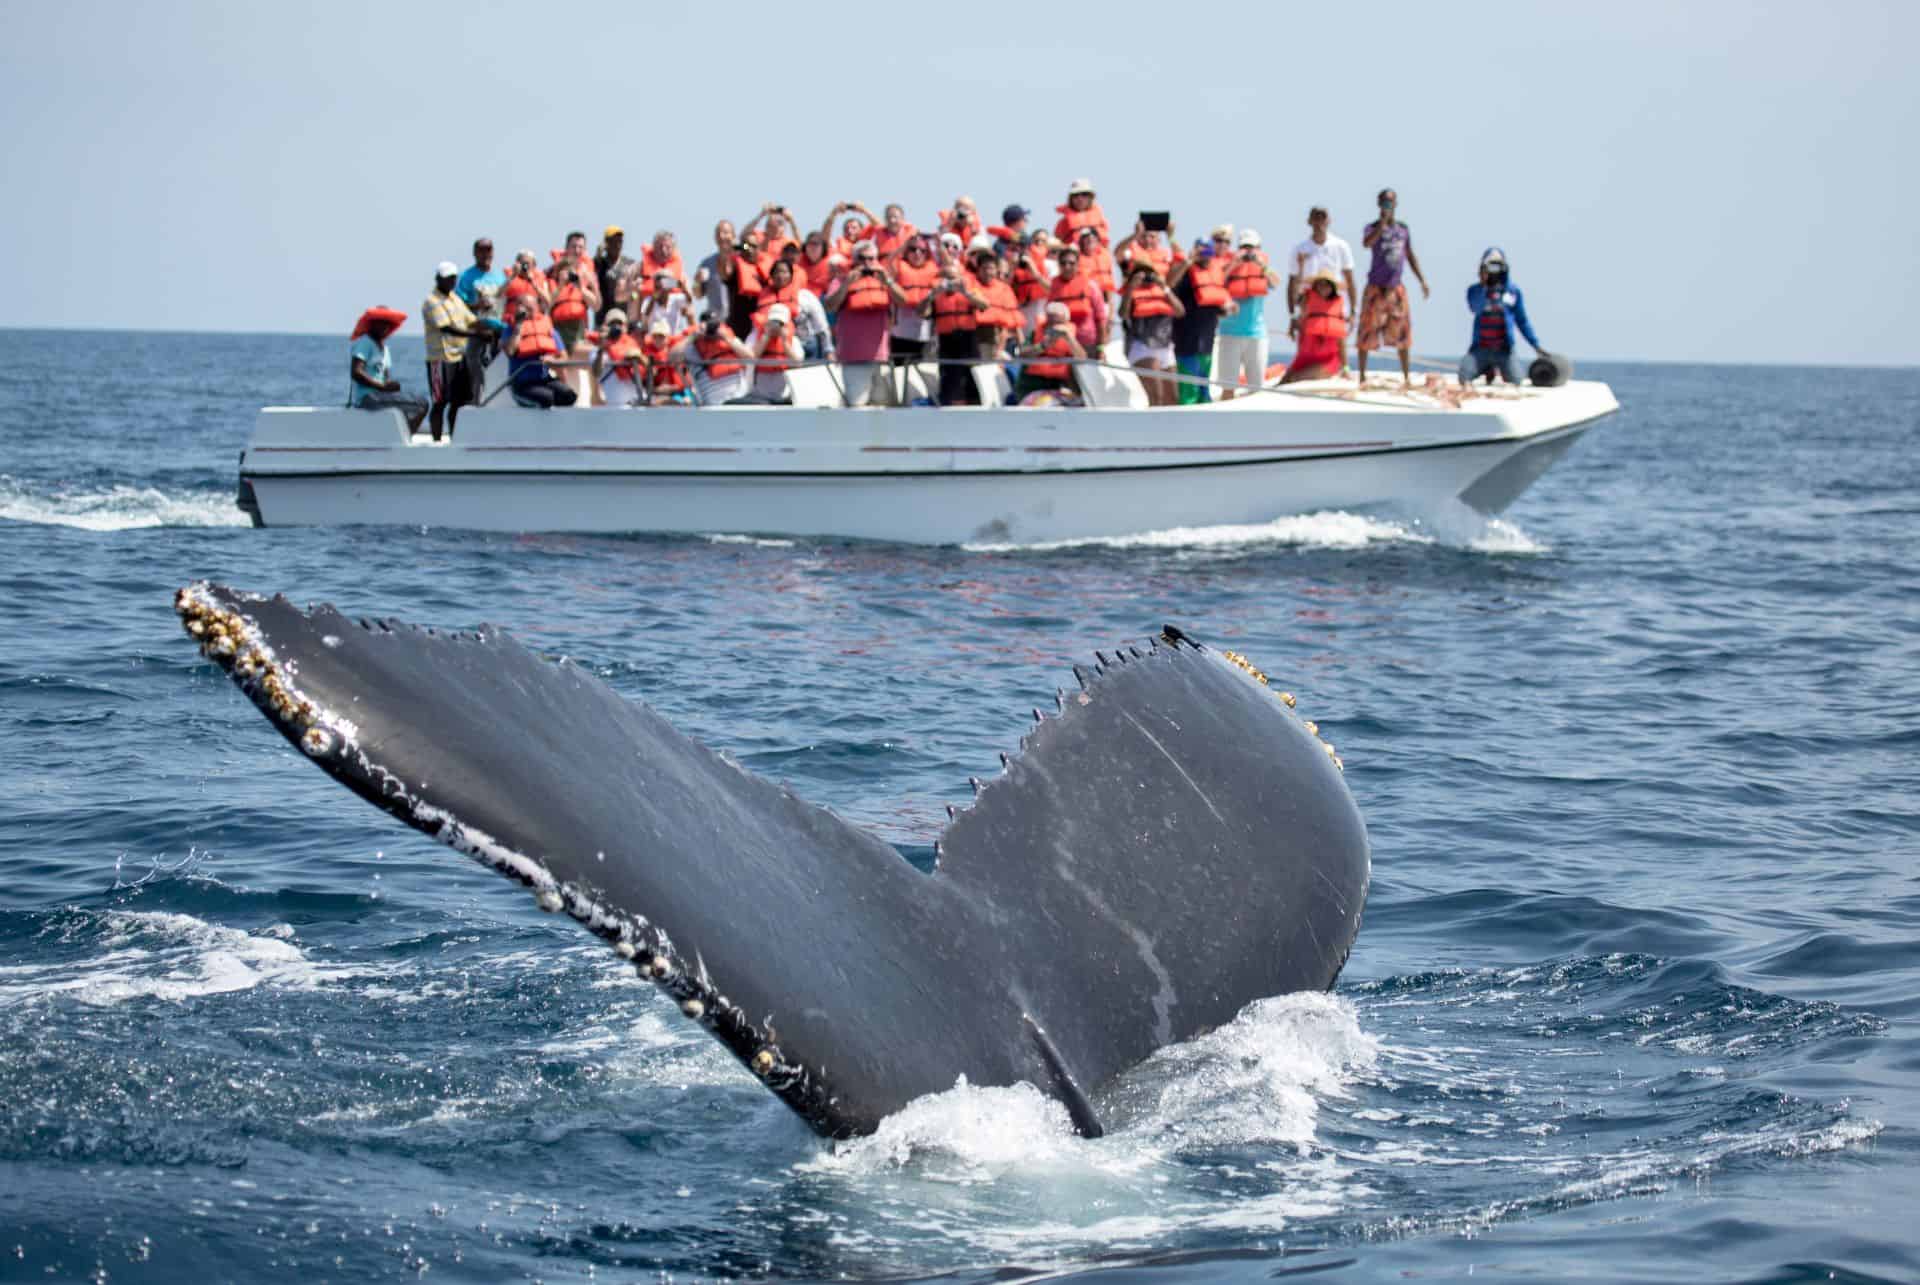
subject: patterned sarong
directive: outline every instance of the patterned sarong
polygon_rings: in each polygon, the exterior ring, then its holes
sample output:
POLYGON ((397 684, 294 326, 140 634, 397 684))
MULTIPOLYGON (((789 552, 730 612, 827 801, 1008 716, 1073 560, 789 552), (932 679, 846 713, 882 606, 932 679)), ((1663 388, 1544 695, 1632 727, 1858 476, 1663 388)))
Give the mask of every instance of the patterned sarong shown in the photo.
POLYGON ((1387 287, 1369 283, 1364 290, 1356 344, 1360 351, 1371 351, 1377 348, 1406 348, 1411 346, 1411 331, 1407 292, 1404 284, 1387 287))

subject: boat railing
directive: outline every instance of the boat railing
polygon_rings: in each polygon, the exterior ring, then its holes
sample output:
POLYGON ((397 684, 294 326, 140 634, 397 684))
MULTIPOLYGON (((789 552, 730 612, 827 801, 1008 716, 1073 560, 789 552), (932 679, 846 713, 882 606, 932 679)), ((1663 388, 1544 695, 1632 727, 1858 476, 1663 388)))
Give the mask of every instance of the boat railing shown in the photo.
MULTIPOLYGON (((1175 384, 1231 392, 1238 396, 1265 395, 1383 407, 1403 411, 1409 409, 1408 401, 1366 397, 1361 389, 1299 388, 1269 383, 1250 385, 1172 371, 1152 370, 1095 358, 1047 358, 1028 356, 989 358, 941 358, 929 356, 864 363, 844 363, 837 358, 786 360, 781 363, 781 371, 826 369, 843 406, 848 405, 846 386, 840 371, 846 365, 869 365, 890 367, 890 390, 894 408, 911 404, 907 396, 908 372, 920 367, 998 367, 1004 370, 1042 360, 1074 367, 1081 396, 1086 395, 1086 384, 1079 372, 1097 370, 1141 380, 1152 378, 1175 384)), ((549 368, 590 369, 595 362, 590 357, 547 360, 549 368)), ((485 394, 478 403, 483 407, 512 386, 509 379, 485 394)), ((740 358, 743 369, 754 366, 752 359, 740 358)), ((700 361, 684 363, 690 374, 700 361)), ((697 380, 689 385, 697 400, 697 380)), ((779 407, 786 403, 767 403, 779 407)))

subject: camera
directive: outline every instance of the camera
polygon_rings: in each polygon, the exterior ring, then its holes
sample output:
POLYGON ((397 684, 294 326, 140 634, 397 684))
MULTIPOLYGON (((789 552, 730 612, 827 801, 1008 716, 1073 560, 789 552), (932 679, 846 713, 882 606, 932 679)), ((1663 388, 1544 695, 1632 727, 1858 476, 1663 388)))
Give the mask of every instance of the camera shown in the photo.
POLYGON ((702 332, 704 337, 711 338, 716 337, 721 323, 718 317, 709 317, 702 322, 702 332))

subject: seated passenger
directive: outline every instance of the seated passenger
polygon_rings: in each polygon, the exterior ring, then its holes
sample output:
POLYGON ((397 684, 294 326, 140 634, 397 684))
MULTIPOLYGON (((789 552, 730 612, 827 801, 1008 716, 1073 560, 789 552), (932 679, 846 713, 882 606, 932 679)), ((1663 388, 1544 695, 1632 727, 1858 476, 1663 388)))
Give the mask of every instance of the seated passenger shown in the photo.
POLYGON ((1346 302, 1340 291, 1340 279, 1333 270, 1323 268, 1315 273, 1302 297, 1302 310, 1298 320, 1299 338, 1296 353, 1280 382, 1285 383, 1335 377, 1345 370, 1345 341, 1348 331, 1346 302))
POLYGON ((656 318, 648 324, 647 333, 641 343, 642 353, 646 360, 649 389, 649 405, 691 405, 691 393, 684 361, 674 357, 674 340, 666 322, 656 318))
POLYGON ((374 307, 363 312, 351 333, 349 406, 363 409, 399 409, 405 418, 409 435, 416 431, 427 413, 428 405, 423 399, 403 394, 399 383, 390 378, 391 357, 385 340, 403 324, 406 314, 390 308, 374 307))
POLYGON ((1041 326, 1031 343, 1021 349, 1020 355, 1028 359, 1013 389, 1013 397, 1016 404, 1036 392, 1047 391, 1078 396, 1079 390, 1070 361, 1087 357, 1086 351, 1076 339, 1067 304, 1055 302, 1046 304, 1041 326))
POLYGON ((786 303, 774 303, 766 310, 749 346, 754 361, 751 400, 780 405, 790 405, 792 400, 791 386, 786 372, 790 364, 802 359, 803 354, 793 332, 792 315, 786 303))
POLYGON ((921 306, 922 314, 932 319, 940 364, 938 400, 942 406, 974 404, 978 400, 970 363, 979 355, 975 335, 979 315, 989 307, 988 301, 956 266, 942 268, 939 283, 921 306))
POLYGON ((648 405, 646 358, 641 344, 629 331, 625 313, 617 308, 608 313, 603 323, 600 347, 594 352, 591 369, 607 407, 624 408, 648 405))
POLYGON ((847 405, 857 407, 873 404, 880 367, 889 357, 889 318, 896 305, 905 306, 907 301, 898 284, 880 263, 880 256, 871 240, 857 244, 852 270, 833 289, 823 303, 825 310, 838 314, 836 344, 841 362, 847 405))
POLYGON ((547 363, 562 356, 551 319, 542 311, 536 298, 531 295, 521 298, 513 327, 507 334, 503 346, 509 358, 509 378, 514 399, 524 406, 546 409, 574 406, 578 396, 574 389, 556 376, 547 363))
POLYGON ((698 403, 704 406, 721 405, 745 394, 748 387, 747 362, 752 359, 752 352, 718 316, 710 316, 674 344, 669 356, 686 364, 692 370, 698 403))
MULTIPOLYGON (((1130 266, 1119 312, 1125 324, 1128 361, 1141 372, 1170 372, 1174 369, 1173 326, 1176 319, 1184 315, 1185 307, 1164 284, 1152 262, 1138 255, 1130 266)), ((1177 404, 1177 385, 1152 373, 1143 373, 1142 380, 1151 407, 1177 404)))

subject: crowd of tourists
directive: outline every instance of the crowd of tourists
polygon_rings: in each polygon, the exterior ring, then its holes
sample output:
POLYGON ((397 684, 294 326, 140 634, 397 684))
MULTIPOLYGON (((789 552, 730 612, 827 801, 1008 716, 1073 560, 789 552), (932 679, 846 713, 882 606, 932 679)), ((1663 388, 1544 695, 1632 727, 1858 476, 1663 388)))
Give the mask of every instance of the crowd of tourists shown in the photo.
MULTIPOLYGON (((1145 212, 1118 238, 1089 180, 1072 182, 1050 228, 1021 205, 1008 205, 992 225, 964 195, 922 229, 895 203, 876 214, 859 201, 838 202, 817 227, 804 227, 784 204, 768 203, 742 224, 723 218, 713 230, 713 250, 689 267, 673 232, 660 229, 632 255, 622 226, 607 226, 591 253, 584 232, 572 231, 546 261, 523 249, 503 268, 486 236, 474 241, 470 266, 441 262, 421 312, 427 335, 427 398, 410 397, 393 378, 385 340, 406 318, 394 309, 369 309, 354 328, 350 376, 353 405, 398 407, 438 438, 484 387, 487 362, 504 353, 512 396, 524 406, 570 406, 582 396, 613 407, 788 403, 793 372, 806 364, 832 361, 847 405, 887 404, 901 397, 900 368, 937 360, 937 385, 925 390, 938 405, 979 404, 976 364, 1008 370, 1012 401, 1076 397, 1076 363, 1100 360, 1111 342, 1137 372, 1152 406, 1204 402, 1268 382, 1269 300, 1279 300, 1296 352, 1282 380, 1320 379, 1346 372, 1350 338, 1364 378, 1369 352, 1390 347, 1408 380, 1412 330, 1404 273, 1430 292, 1393 190, 1383 190, 1360 244, 1372 255, 1363 293, 1356 289, 1354 252, 1318 205, 1307 213, 1308 234, 1276 263, 1256 229, 1221 224, 1184 246, 1168 213, 1145 212), (592 377, 582 385, 561 374, 584 368, 592 377)), ((1514 377, 1512 327, 1534 342, 1518 290, 1506 282, 1504 255, 1489 250, 1475 298, 1475 339, 1461 377, 1514 377)))

